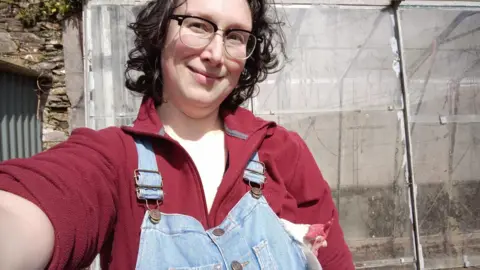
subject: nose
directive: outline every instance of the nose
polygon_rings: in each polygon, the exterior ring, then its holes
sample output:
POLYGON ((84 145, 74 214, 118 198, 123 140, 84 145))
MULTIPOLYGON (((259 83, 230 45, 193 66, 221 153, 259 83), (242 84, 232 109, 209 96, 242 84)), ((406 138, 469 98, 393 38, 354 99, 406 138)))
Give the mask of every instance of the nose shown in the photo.
POLYGON ((202 59, 211 63, 212 65, 217 66, 223 64, 224 60, 224 49, 223 38, 221 34, 217 33, 216 33, 210 43, 204 49, 202 52, 201 57, 202 59))

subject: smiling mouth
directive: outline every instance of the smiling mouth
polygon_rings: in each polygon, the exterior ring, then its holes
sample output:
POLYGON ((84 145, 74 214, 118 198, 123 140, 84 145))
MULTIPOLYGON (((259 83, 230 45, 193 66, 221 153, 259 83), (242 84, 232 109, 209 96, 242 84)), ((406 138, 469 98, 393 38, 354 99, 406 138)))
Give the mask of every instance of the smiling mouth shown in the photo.
POLYGON ((194 73, 198 74, 207 78, 207 79, 216 80, 223 78, 221 77, 223 76, 219 76, 211 74, 210 74, 203 72, 197 70, 189 66, 187 66, 190 71, 194 73))

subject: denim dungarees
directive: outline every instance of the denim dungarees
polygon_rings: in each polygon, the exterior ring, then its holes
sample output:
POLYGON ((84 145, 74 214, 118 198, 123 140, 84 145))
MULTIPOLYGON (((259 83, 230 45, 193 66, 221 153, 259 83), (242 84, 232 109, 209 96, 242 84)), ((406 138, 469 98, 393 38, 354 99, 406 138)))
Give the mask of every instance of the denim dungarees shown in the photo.
MULTIPOLYGON (((270 207, 262 194, 261 187, 265 183, 264 164, 259 161, 258 153, 255 153, 244 170, 244 180, 252 187, 231 210, 222 223, 217 227, 205 230, 200 222, 194 218, 186 215, 161 213, 158 209, 147 209, 141 227, 141 234, 136 269, 147 270, 220 270, 231 269, 235 270, 246 269, 272 270, 277 269, 294 270, 307 268, 307 259, 299 243, 290 236, 281 224, 280 220, 270 207)), ((151 200, 160 203, 163 199, 162 176, 158 169, 154 152, 150 140, 137 138, 136 143, 139 159, 138 168, 135 172, 136 190, 138 199, 147 201, 151 200)))

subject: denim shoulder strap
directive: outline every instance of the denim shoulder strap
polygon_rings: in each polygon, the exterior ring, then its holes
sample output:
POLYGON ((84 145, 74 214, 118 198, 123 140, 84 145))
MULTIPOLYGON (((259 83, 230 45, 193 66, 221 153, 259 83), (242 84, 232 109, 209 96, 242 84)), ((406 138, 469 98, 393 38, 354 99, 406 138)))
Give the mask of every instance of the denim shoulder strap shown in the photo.
POLYGON ((163 183, 161 174, 158 169, 156 158, 152 145, 149 139, 136 137, 135 140, 138 156, 138 167, 135 171, 135 175, 134 176, 136 184, 136 188, 137 198, 143 200, 153 200, 162 201, 164 196, 163 189, 163 183))
POLYGON ((244 179, 249 182, 257 184, 261 186, 265 183, 265 165, 260 161, 258 152, 255 152, 250 159, 246 168, 244 171, 244 179))

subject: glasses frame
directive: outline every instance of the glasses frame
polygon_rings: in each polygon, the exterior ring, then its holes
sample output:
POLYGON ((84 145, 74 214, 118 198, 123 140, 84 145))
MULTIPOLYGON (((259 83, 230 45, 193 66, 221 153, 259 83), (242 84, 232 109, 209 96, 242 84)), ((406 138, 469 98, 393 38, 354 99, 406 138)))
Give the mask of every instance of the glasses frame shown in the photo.
POLYGON ((244 60, 250 58, 255 50, 258 43, 261 43, 264 39, 256 37, 251 31, 235 28, 230 28, 225 30, 218 27, 218 25, 211 21, 207 19, 201 17, 190 15, 173 15, 169 18, 176 21, 181 28, 185 19, 191 18, 198 19, 208 23, 213 27, 213 32, 209 42, 206 45, 198 47, 193 47, 189 45, 184 43, 180 34, 180 39, 184 45, 193 48, 205 48, 210 44, 218 30, 223 30, 222 40, 223 38, 223 46, 226 53, 231 57, 235 59, 239 59, 244 60), (248 33, 254 37, 255 43, 250 53, 247 57, 241 58, 232 56, 228 51, 225 43, 225 39, 229 33, 234 31, 238 31, 248 33))

